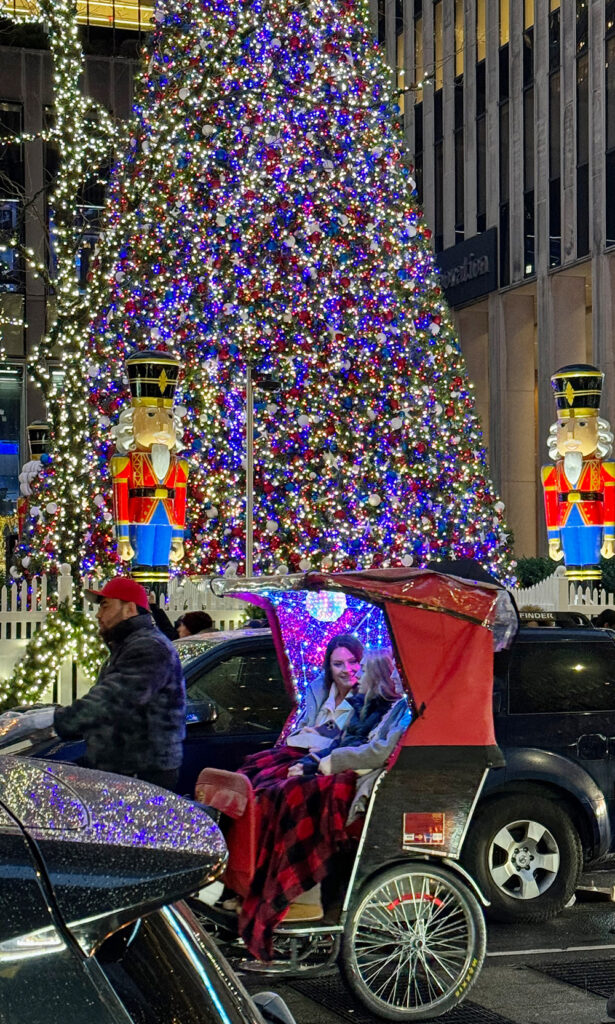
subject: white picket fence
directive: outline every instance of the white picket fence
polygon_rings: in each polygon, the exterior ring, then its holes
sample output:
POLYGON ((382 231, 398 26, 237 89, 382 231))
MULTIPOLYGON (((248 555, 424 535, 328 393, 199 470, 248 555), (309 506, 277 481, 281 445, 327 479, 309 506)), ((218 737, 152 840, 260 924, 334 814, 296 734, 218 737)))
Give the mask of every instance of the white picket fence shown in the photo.
MULTIPOLYGON (((46 577, 34 578, 31 583, 11 584, 0 589, 0 679, 8 678, 31 637, 41 626, 48 612, 50 588, 46 577)), ((163 607, 173 623, 185 611, 205 610, 210 614, 217 629, 236 629, 245 619, 245 604, 240 601, 214 595, 210 586, 210 577, 177 577, 170 581, 163 607)), ((582 611, 589 615, 597 614, 606 607, 615 607, 615 597, 600 588, 576 585, 567 580, 561 566, 552 576, 529 588, 512 590, 518 606, 533 605, 551 611, 582 611)), ((78 667, 68 658, 60 670, 56 692, 44 696, 67 704, 87 686, 79 675, 78 667)), ((65 566, 57 578, 57 600, 74 603, 74 588, 70 571, 65 566)), ((84 610, 94 615, 95 607, 84 596, 82 600, 84 610)), ((86 579, 83 586, 100 588, 100 581, 86 579)))
POLYGON ((598 615, 602 609, 615 607, 615 596, 596 586, 576 584, 566 578, 563 566, 558 566, 553 575, 529 588, 516 588, 511 591, 520 609, 525 605, 533 605, 549 611, 581 611, 589 616, 598 615))
MULTIPOLYGON (((0 679, 8 678, 30 639, 40 628, 46 617, 50 602, 50 589, 47 577, 43 576, 28 583, 9 584, 0 589, 0 679)), ((173 623, 185 611, 205 610, 210 614, 217 629, 236 629, 245 619, 245 604, 237 599, 215 597, 209 585, 210 577, 173 578, 169 584, 167 597, 162 605, 173 623)), ((79 675, 78 666, 74 667, 70 658, 61 667, 55 694, 45 694, 45 699, 56 699, 63 703, 69 703, 77 693, 83 692, 86 685, 79 675)), ((57 578, 57 593, 53 594, 54 603, 67 600, 72 607, 75 600, 73 581, 68 568, 63 567, 57 578)), ((83 580, 84 588, 100 589, 101 581, 87 578, 83 580)), ((81 602, 85 612, 95 615, 95 606, 84 596, 81 602)))

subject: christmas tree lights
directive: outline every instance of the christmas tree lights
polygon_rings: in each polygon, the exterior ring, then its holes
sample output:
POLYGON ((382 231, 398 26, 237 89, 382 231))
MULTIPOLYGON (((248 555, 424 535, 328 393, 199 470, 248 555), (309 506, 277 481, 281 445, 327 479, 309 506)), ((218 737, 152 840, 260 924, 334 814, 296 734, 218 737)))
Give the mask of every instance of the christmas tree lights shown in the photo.
MULTIPOLYGON (((389 72, 369 30, 364 0, 234 0, 169 0, 159 6, 127 157, 116 169, 111 190, 108 224, 118 242, 119 259, 107 280, 108 298, 92 329, 90 381, 100 505, 94 529, 100 544, 108 511, 109 426, 127 398, 122 360, 136 348, 166 348, 184 360, 185 442, 192 457, 185 570, 216 573, 232 562, 245 569, 246 367, 255 371, 254 559, 256 573, 320 566, 335 568, 421 563, 443 556, 474 556, 502 578, 509 573, 503 507, 489 481, 472 391, 435 269, 428 230, 416 201, 411 169, 403 151, 389 72), (262 376, 275 378, 277 391, 258 391, 262 376)), ((101 554, 89 544, 89 565, 101 554)))

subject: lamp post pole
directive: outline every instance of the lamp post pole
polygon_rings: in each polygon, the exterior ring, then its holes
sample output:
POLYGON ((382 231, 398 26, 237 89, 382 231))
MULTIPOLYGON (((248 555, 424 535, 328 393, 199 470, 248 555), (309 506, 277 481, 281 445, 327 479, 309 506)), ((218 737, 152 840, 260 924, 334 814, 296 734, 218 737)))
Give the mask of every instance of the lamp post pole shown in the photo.
POLYGON ((245 525, 245 575, 250 578, 253 574, 253 510, 254 496, 253 492, 254 458, 254 412, 252 372, 253 368, 251 363, 247 363, 246 372, 246 502, 245 525))

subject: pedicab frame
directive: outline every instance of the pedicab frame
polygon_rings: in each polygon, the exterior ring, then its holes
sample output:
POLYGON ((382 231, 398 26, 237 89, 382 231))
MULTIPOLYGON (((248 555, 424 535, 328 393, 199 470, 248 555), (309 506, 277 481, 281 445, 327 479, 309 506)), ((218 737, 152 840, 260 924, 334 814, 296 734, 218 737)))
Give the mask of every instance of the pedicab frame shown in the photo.
POLYGON ((518 626, 517 613, 510 595, 495 583, 477 582, 426 569, 381 569, 342 573, 309 572, 301 575, 212 582, 213 591, 261 605, 266 610, 286 684, 293 688, 293 674, 283 631, 270 595, 274 591, 338 591, 383 609, 400 674, 414 710, 413 720, 385 769, 380 772, 370 796, 354 862, 337 923, 280 926, 277 931, 276 956, 281 952, 287 957, 255 968, 267 973, 301 972, 320 940, 333 936, 329 964, 338 957, 343 975, 361 1002, 379 1016, 395 1020, 426 1020, 447 1012, 467 994, 479 974, 486 951, 486 932, 481 904, 489 905, 474 881, 459 864, 461 849, 488 771, 505 763, 495 739, 493 719, 493 652, 511 644, 518 626))

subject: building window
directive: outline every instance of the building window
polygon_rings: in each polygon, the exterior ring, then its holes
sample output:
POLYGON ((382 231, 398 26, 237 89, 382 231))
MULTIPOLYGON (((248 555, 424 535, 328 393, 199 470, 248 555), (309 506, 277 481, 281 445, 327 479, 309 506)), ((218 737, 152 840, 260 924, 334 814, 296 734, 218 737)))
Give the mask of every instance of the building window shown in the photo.
POLYGON ((529 86, 533 83, 534 73, 534 60, 533 39, 534 29, 531 27, 525 29, 523 35, 523 84, 525 87, 529 86))
POLYGON ((501 203, 508 203, 510 198, 509 191, 509 101, 500 104, 499 116, 500 126, 499 153, 500 198, 501 203))
POLYGON ((403 0, 396 0, 395 11, 396 45, 396 69, 398 96, 398 103, 400 110, 401 117, 404 118, 405 108, 405 95, 403 91, 405 86, 405 54, 404 29, 403 0))
POLYGON ((435 214, 435 222, 434 245, 436 253, 442 251, 443 247, 443 144, 441 140, 435 143, 434 150, 435 192, 434 198, 435 214))
POLYGON ((549 222, 550 226, 549 235, 549 265, 553 267, 561 264, 561 135, 560 112, 560 72, 558 70, 549 76, 549 222))
POLYGON ((589 131, 588 56, 586 45, 576 62, 577 81, 576 86, 576 101, 577 109, 576 113, 577 151, 577 257, 586 255, 589 251, 589 131))
POLYGON ((561 37, 560 26, 560 12, 559 5, 556 9, 552 7, 549 17, 549 71, 552 72, 559 70, 561 57, 560 42, 561 37))
POLYGON ((500 101, 508 100, 509 96, 509 47, 507 45, 499 49, 499 95, 500 101))
POLYGON ((500 207, 499 239, 500 243, 499 264, 499 282, 501 287, 507 286, 510 282, 510 224, 509 203, 502 203, 500 207))
POLYGON ((605 82, 606 104, 606 175, 605 179, 606 195, 606 246, 615 246, 615 0, 608 0, 605 15, 605 82))
POLYGON ((534 191, 530 190, 524 193, 524 277, 532 276, 535 272, 535 206, 534 191))
POLYGON ((455 162, 455 242, 463 241, 465 231, 464 218, 465 214, 464 199, 465 169, 464 134, 464 94, 463 77, 455 79, 454 94, 454 140, 455 162))
POLYGON ((14 514, 19 491, 18 478, 23 460, 21 450, 22 424, 22 415, 24 407, 24 378, 23 367, 5 364, 0 367, 0 508, 5 509, 4 514, 9 515, 14 514))
POLYGON ((533 88, 527 88, 523 94, 523 146, 524 168, 524 188, 526 191, 534 188, 534 92, 533 88))
POLYGON ((534 91, 532 87, 524 89, 523 98, 523 146, 524 168, 524 276, 532 276, 535 272, 535 221, 534 198, 534 91))
POLYGON ((377 37, 379 44, 384 44, 386 39, 386 23, 385 4, 385 0, 378 0, 377 9, 377 37))
POLYGON ((414 48, 415 56, 415 80, 418 84, 424 79, 424 63, 423 40, 423 24, 422 17, 417 17, 414 22, 414 34, 415 44, 414 48))
MULTIPOLYGON (((7 144, 0 147, 0 244, 17 235, 23 239, 23 199, 24 179, 23 146, 7 144)), ((0 251, 0 293, 22 293, 24 289, 23 263, 13 249, 0 251)), ((0 102, 0 136, 18 138, 22 130, 22 108, 20 104, 0 102)))
POLYGON ((587 48, 588 38, 588 6, 589 0, 576 0, 576 34, 577 54, 587 48))
POLYGON ((509 43, 510 33, 510 0, 500 0, 499 5, 499 24, 500 46, 503 46, 509 43))
POLYGON ((414 128, 415 136, 414 155, 415 177, 418 199, 422 204, 423 190, 423 106, 422 102, 415 105, 414 112, 414 128))
POLYGON ((485 59, 486 55, 486 0, 477 0, 476 5, 476 35, 477 61, 481 61, 485 59))
POLYGON ((462 76, 464 69, 464 4, 463 0, 455 0, 455 77, 462 76))
POLYGON ((442 0, 436 0, 434 7, 434 60, 435 90, 443 88, 444 69, 443 48, 443 7, 442 0))

